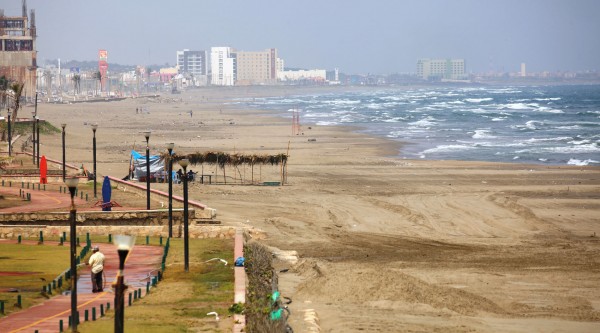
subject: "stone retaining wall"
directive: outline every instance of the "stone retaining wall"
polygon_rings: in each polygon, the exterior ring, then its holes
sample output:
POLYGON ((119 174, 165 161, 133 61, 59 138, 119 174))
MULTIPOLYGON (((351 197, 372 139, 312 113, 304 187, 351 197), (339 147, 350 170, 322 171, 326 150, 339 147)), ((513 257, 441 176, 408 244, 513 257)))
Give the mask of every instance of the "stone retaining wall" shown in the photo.
MULTIPOLYGON (((87 211, 77 212, 76 217, 77 223, 87 226, 115 225, 144 226, 168 226, 168 210, 130 210, 126 211, 87 211)), ((0 214, 0 226, 5 225, 14 225, 25 226, 29 225, 68 226, 70 222, 68 212, 26 212, 20 213, 0 214)), ((183 223, 183 209, 173 209, 173 225, 178 225, 183 223)), ((188 217, 190 224, 194 224, 194 209, 188 209, 188 217)))
MULTIPOLYGON (((143 226, 91 225, 77 225, 77 234, 84 235, 89 232, 92 235, 102 235, 102 236, 122 234, 142 236, 159 236, 168 237, 168 226, 143 226)), ((16 238, 20 235, 26 239, 37 239, 41 230, 43 233, 44 237, 50 237, 59 238, 64 232, 69 233, 69 226, 19 225, 4 225, 0 227, 0 239, 7 239, 16 238)), ((193 239, 206 239, 210 238, 227 239, 234 239, 237 228, 230 226, 198 225, 189 225, 189 237, 193 239)), ((174 237, 181 238, 183 233, 183 229, 181 225, 176 225, 173 231, 174 237)))

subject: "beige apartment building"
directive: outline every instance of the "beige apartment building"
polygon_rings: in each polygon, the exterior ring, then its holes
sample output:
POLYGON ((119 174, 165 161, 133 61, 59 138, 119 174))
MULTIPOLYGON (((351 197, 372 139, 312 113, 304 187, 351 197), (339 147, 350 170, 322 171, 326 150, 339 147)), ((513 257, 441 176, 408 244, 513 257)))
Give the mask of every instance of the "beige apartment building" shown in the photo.
POLYGON ((232 53, 232 57, 235 59, 234 63, 236 75, 235 85, 271 85, 277 83, 277 70, 278 66, 277 51, 274 47, 263 51, 236 51, 232 53))

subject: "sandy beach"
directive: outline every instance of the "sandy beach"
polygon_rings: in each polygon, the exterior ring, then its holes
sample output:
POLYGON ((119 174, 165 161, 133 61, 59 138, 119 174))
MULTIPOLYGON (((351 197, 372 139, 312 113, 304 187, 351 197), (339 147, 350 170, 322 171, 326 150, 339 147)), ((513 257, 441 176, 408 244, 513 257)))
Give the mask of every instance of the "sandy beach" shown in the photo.
MULTIPOLYGON (((261 240, 279 255, 278 268, 290 268, 279 276, 282 294, 292 298, 290 323, 296 332, 316 332, 317 323, 322 332, 600 332, 600 168, 447 161, 409 160, 396 158, 402 144, 357 133, 350 128, 302 124, 303 135, 292 135, 291 120, 274 117, 265 111, 241 109, 227 103, 233 98, 305 93, 317 88, 262 87, 248 88, 201 88, 181 94, 110 102, 38 105, 39 116, 57 127, 66 122, 67 163, 92 166, 92 131, 89 124, 97 123, 98 175, 126 176, 132 147, 143 154, 145 143, 142 131, 151 129, 151 155, 166 151, 165 144, 174 141, 176 154, 210 151, 220 151, 259 154, 289 153, 287 186, 249 186, 231 183, 252 177, 250 168, 227 170, 228 184, 208 185, 192 183, 190 198, 216 209, 220 223, 258 230, 265 238, 261 240)), ((61 135, 41 134, 41 153, 58 160, 61 156, 61 135)), ((280 181, 277 166, 263 166, 253 174, 262 181, 280 181)), ((212 166, 204 166, 204 174, 218 174, 218 182, 223 174, 212 166)), ((155 188, 166 189, 166 184, 152 184, 155 188)), ((29 105, 21 113, 31 115, 29 105)), ((192 166, 193 171, 202 171, 201 166, 192 166)))

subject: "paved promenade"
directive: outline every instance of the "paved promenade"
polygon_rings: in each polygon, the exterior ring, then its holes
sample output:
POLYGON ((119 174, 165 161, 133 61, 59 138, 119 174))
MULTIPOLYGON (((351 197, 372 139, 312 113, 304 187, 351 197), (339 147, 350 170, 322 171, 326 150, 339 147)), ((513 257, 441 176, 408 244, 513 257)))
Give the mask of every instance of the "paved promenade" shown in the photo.
MULTIPOLYGON (((70 301, 72 297, 68 294, 53 297, 41 304, 12 314, 0 319, 0 332, 14 333, 19 332, 37 332, 42 333, 59 332, 59 321, 63 320, 65 333, 67 330, 68 320, 70 313, 70 301)), ((118 268, 118 257, 116 249, 112 244, 99 244, 101 252, 106 255, 105 276, 105 288, 103 293, 92 293, 90 270, 87 266, 80 268, 77 285, 78 295, 78 306, 80 322, 84 321, 85 309, 89 314, 89 320, 92 320, 92 309, 96 308, 96 318, 100 318, 100 306, 103 305, 105 310, 110 302, 110 311, 114 311, 114 296, 111 284, 116 279, 118 268)), ((127 259, 124 272, 126 284, 129 286, 128 293, 138 289, 142 290, 142 298, 146 293, 146 285, 150 280, 150 276, 156 276, 162 258, 163 248, 159 246, 146 246, 140 245, 134 247, 127 259)), ((125 295, 125 305, 127 306, 129 296, 125 295)))

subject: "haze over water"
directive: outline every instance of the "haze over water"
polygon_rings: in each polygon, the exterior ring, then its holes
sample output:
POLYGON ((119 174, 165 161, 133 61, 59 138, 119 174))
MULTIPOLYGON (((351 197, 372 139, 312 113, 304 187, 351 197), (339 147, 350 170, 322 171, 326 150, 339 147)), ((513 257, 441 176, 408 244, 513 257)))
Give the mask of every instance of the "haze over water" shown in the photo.
POLYGON ((399 153, 401 157, 441 160, 470 160, 565 165, 600 165, 600 85, 585 86, 501 87, 442 87, 411 89, 387 88, 348 93, 331 93, 286 97, 272 97, 239 102, 250 106, 278 111, 281 115, 291 118, 290 110, 296 108, 301 110, 301 122, 305 124, 314 123, 318 125, 356 125, 363 131, 374 135, 383 136, 406 143, 399 153))

